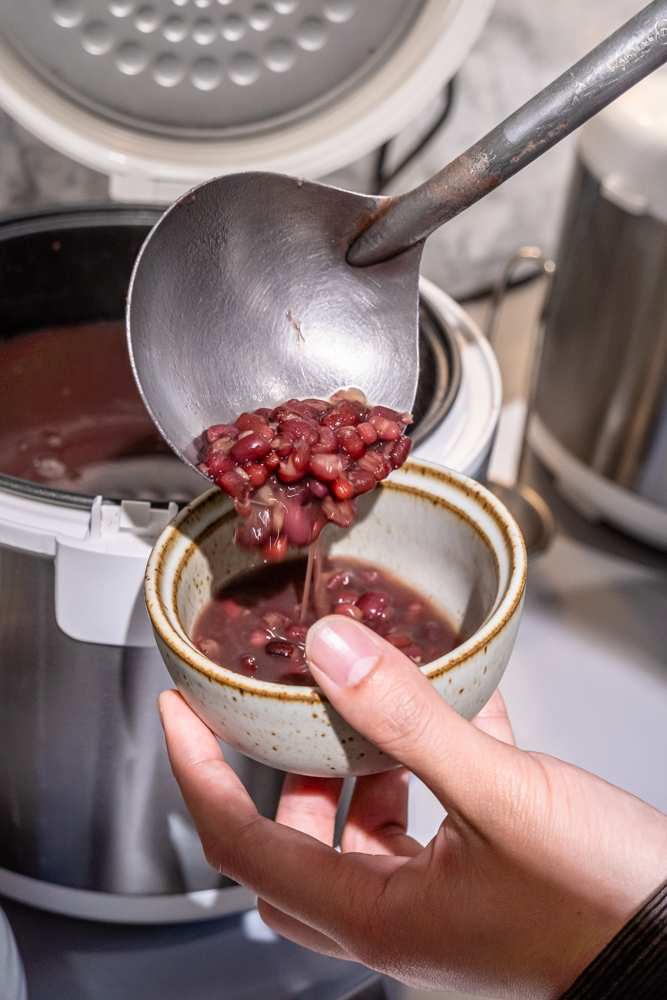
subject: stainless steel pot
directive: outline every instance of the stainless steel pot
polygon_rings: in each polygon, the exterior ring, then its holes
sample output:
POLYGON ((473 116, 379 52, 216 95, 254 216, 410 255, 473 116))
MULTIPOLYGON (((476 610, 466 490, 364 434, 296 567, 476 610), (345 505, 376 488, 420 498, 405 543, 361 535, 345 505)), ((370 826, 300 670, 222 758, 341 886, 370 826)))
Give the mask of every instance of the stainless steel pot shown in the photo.
POLYGON ((667 548, 667 179, 667 123, 663 111, 667 97, 667 75, 664 70, 626 95, 582 129, 579 159, 572 184, 557 263, 558 267, 548 310, 542 364, 530 442, 555 475, 560 488, 588 517, 603 519, 652 544, 667 548))
MULTIPOLYGON (((156 696, 171 682, 154 645, 116 645, 78 641, 65 633, 56 620, 56 562, 48 540, 63 530, 63 521, 88 523, 93 498, 40 483, 0 474, 0 870, 0 891, 40 905, 81 915, 112 919, 160 920, 204 917, 248 906, 252 898, 209 867, 171 771, 156 710, 156 696), (204 891, 206 907, 186 895, 204 891), (34 531, 35 509, 40 519, 41 536, 34 531)), ((131 267, 143 239, 160 214, 154 210, 112 208, 48 213, 6 222, 0 226, 0 326, 2 342, 34 329, 122 317, 131 267)), ((230 751, 230 759, 262 813, 273 815, 284 775, 230 751)))
MULTIPOLYGON (((97 919, 143 922, 201 919, 252 905, 250 893, 226 881, 208 865, 170 769, 156 709, 157 694, 172 685, 146 625, 144 603, 131 609, 127 629, 113 631, 95 617, 106 599, 106 581, 131 561, 139 590, 152 538, 181 502, 198 493, 204 482, 194 473, 194 486, 180 480, 181 462, 160 454, 160 474, 176 491, 163 493, 140 474, 157 459, 151 444, 146 454, 132 450, 133 475, 128 479, 128 461, 108 460, 80 481, 103 495, 97 501, 66 478, 48 478, 43 470, 18 476, 3 472, 0 448, 0 872, 0 892, 44 908, 97 919), (90 565, 88 547, 95 523, 104 530, 105 516, 129 522, 118 561, 103 546, 90 565), (133 502, 140 498, 156 526, 153 533, 132 532, 133 502)), ((143 239, 160 214, 152 209, 108 207, 44 213, 0 223, 0 348, 26 331, 122 317, 131 267, 143 239)), ((481 385, 479 421, 461 461, 484 462, 493 434, 498 401, 497 372, 452 302, 452 329, 442 318, 442 302, 435 307, 423 304, 422 367, 415 432, 421 455, 430 440, 442 452, 441 430, 449 418, 460 449, 461 408, 481 385), (472 375, 462 369, 459 347, 473 363, 472 375)), ((284 775, 227 749, 225 753, 263 814, 273 814, 284 775)), ((28 385, 27 425, 40 403, 28 385)), ((0 400, 0 442, 13 413, 4 411, 0 400)))

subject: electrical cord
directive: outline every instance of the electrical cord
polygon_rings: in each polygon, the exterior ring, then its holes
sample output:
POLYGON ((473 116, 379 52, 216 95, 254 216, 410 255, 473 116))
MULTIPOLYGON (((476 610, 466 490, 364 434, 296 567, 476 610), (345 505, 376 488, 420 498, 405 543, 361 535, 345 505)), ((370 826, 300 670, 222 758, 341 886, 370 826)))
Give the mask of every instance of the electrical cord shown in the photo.
POLYGON ((373 176, 373 193, 377 195, 382 194, 389 184, 417 157, 436 135, 450 116, 453 107, 456 87, 456 76, 448 82, 443 92, 445 103, 442 111, 434 123, 409 153, 392 170, 385 172, 386 165, 390 149, 395 137, 387 141, 378 149, 373 176))

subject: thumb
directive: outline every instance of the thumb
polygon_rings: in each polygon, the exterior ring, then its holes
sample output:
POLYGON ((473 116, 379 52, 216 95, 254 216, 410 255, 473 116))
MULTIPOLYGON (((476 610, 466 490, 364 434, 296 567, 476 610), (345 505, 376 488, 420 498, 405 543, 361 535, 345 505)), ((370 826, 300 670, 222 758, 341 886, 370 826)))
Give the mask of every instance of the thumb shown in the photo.
POLYGON ((456 713, 437 692, 433 685, 417 666, 389 642, 354 620, 334 615, 319 620, 309 630, 306 642, 306 656, 315 679, 338 712, 365 737, 417 775, 438 797, 447 810, 470 814, 475 802, 480 804, 496 797, 501 786, 507 790, 508 771, 517 764, 521 752, 481 731, 456 713))

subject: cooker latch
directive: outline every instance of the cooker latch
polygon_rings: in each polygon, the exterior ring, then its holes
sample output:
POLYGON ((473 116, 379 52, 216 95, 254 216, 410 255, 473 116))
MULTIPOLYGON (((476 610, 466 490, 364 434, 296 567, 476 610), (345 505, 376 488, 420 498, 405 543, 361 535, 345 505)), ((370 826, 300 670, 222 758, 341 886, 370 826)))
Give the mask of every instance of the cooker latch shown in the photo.
POLYGON ((143 581, 147 560, 155 540, 177 512, 177 504, 172 502, 166 508, 153 506, 147 501, 106 502, 99 495, 93 502, 88 532, 83 539, 60 536, 56 539, 55 574, 55 614, 59 628, 74 640, 105 645, 151 647, 154 641, 144 601, 143 581))

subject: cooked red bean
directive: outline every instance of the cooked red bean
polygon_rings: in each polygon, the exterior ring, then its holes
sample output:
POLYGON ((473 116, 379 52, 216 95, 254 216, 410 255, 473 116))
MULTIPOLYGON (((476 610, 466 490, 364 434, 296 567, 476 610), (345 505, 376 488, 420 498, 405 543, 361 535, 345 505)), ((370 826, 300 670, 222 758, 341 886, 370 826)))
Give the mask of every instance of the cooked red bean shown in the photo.
POLYGON ((388 458, 378 451, 368 451, 362 458, 358 460, 357 464, 360 469, 371 472, 377 481, 379 481, 387 477, 391 471, 391 464, 388 458))
POLYGON ((237 464, 234 459, 227 455, 214 455, 204 463, 207 473, 214 478, 224 472, 231 471, 236 468, 237 464))
POLYGON ((263 681, 312 685, 305 656, 305 646, 308 630, 319 615, 331 613, 365 623, 419 665, 433 661, 449 652, 459 640, 454 629, 431 604, 416 601, 417 594, 403 583, 371 566, 351 560, 325 560, 321 570, 329 584, 319 595, 317 611, 313 600, 306 610, 306 618, 301 622, 301 605, 306 560, 287 561, 279 565, 260 568, 237 578, 211 601, 196 622, 192 637, 197 648, 216 662, 263 681), (379 593, 387 602, 376 617, 364 619, 361 606, 367 596, 377 610, 379 593), (405 617, 409 607, 417 604, 425 609, 422 621, 406 626, 405 617), (372 581, 372 587, 365 594, 361 579, 372 581), (427 637, 434 626, 440 631, 436 639, 427 637), (390 624, 385 619, 389 611, 392 617, 390 624), (225 608, 234 611, 230 617, 225 608))
POLYGON ((355 426, 359 421, 357 414, 353 408, 347 404, 339 404, 321 418, 321 424, 335 429, 344 426, 355 426))
POLYGON ((397 648, 402 648, 413 645, 413 639, 408 635, 402 635, 389 635, 386 637, 388 642, 397 648))
POLYGON ((291 437, 284 435, 279 435, 271 440, 271 448, 282 458, 286 458, 291 453, 294 443, 291 437))
POLYGON ((299 643, 305 643, 308 631, 308 627, 304 626, 296 626, 292 625, 287 627, 285 631, 286 637, 299 643))
POLYGON ((270 640, 265 647, 265 652, 270 655, 284 657, 288 658, 293 656, 296 652, 296 648, 294 644, 283 640, 270 640))
POLYGON ((263 417, 255 413, 248 413, 246 412, 241 414, 234 424, 240 433, 250 430, 256 433, 270 441, 273 436, 273 432, 270 427, 268 421, 263 417))
POLYGON ((354 428, 350 427, 343 427, 337 430, 337 435, 341 445, 346 452, 354 458, 359 458, 365 454, 366 448, 363 440, 354 428))
POLYGON ((331 408, 332 403, 316 398, 307 398, 301 402, 315 409, 318 415, 327 411, 331 408))
POLYGON ((319 431, 319 442, 313 445, 311 449, 313 454, 333 453, 337 451, 339 447, 339 441, 336 433, 332 428, 320 426, 319 431))
POLYGON ((328 587, 328 598, 334 605, 346 603, 355 605, 361 596, 360 592, 349 587, 335 588, 328 587))
POLYGON ((226 424, 220 424, 209 427, 206 433, 209 442, 213 442, 222 437, 228 437, 235 438, 239 432, 235 426, 226 424))
POLYGON ((231 449, 230 454, 237 462, 243 463, 264 458, 271 450, 271 445, 268 440, 259 434, 251 431, 247 436, 243 436, 238 439, 231 449))
POLYGON ((349 604, 340 604, 335 608, 333 613, 339 615, 348 617, 356 620, 361 621, 363 617, 361 610, 356 606, 349 604))
POLYGON ((269 562, 279 562, 283 560, 287 552, 288 541, 284 535, 279 535, 275 538, 271 538, 261 546, 261 554, 263 558, 269 562))
POLYGON ((354 505, 349 501, 337 501, 333 497, 329 496, 322 501, 322 509, 329 520, 343 528, 349 527, 354 522, 355 510, 354 505))
MULTIPOLYGON (((317 406, 312 405, 312 402, 308 400, 301 401, 296 399, 290 399, 281 407, 277 408, 277 413, 286 412, 291 412, 311 421, 318 421, 318 410, 317 406)), ((323 404, 326 409, 331 404, 323 404)), ((276 419, 283 419, 279 415, 276 419)))
POLYGON ((386 593, 382 591, 368 591, 358 600, 357 604, 365 618, 371 619, 379 617, 382 612, 387 606, 388 602, 388 598, 386 593))
POLYGON ((355 575, 348 569, 343 569, 333 574, 327 582, 327 588, 330 589, 342 588, 346 587, 355 580, 355 575))
POLYGON ((232 470, 223 473, 216 477, 216 484, 234 498, 242 496, 248 489, 248 482, 247 478, 241 476, 238 470, 232 470))
POLYGON ((227 436, 222 436, 211 443, 206 450, 205 456, 206 460, 215 455, 228 455, 234 443, 234 438, 227 436))
POLYGON ((279 435, 290 437, 294 441, 301 439, 305 440, 310 446, 318 443, 320 437, 318 427, 302 419, 296 418, 280 422, 278 430, 279 435))
POLYGON ((304 477, 308 469, 311 458, 310 448, 306 441, 299 439, 294 443, 294 447, 287 460, 280 462, 278 469, 278 475, 281 481, 288 483, 296 482, 304 477))
POLYGON ((332 482, 340 476, 343 469, 342 459, 339 455, 323 454, 315 454, 310 457, 309 469, 313 476, 326 483, 332 482))
POLYGON ((278 560, 284 557, 288 544, 307 545, 317 538, 327 520, 347 528, 354 519, 354 498, 372 490, 375 482, 385 478, 393 467, 399 467, 410 448, 410 440, 401 432, 412 417, 383 407, 368 408, 353 392, 340 391, 329 403, 314 398, 302 400, 291 399, 272 410, 266 407, 240 414, 234 424, 213 425, 202 437, 203 447, 199 468, 234 498, 236 510, 243 523, 237 527, 237 541, 243 546, 260 548, 265 559, 278 560), (259 518, 257 510, 268 512, 259 518))
POLYGON ((370 417, 370 422, 377 432, 380 439, 384 441, 393 441, 398 439, 401 434, 400 426, 395 421, 386 419, 376 415, 370 417))
POLYGON ((401 436, 394 444, 390 453, 389 458, 392 467, 396 469, 402 466, 406 460, 410 452, 412 445, 412 440, 406 436, 401 436))
POLYGON ((306 481, 308 487, 313 496, 320 499, 328 495, 329 493, 329 488, 326 482, 314 477, 309 477, 306 481))
POLYGON ((243 467, 249 479, 252 489, 259 489, 266 481, 270 471, 262 464, 250 464, 243 467))
POLYGON ((344 501, 350 500, 354 497, 355 493, 354 487, 346 475, 341 475, 332 483, 331 488, 337 498, 344 501))
POLYGON ((351 470, 347 472, 347 477, 354 490, 354 496, 356 497, 372 490, 376 484, 376 480, 372 473, 362 470, 351 470))
POLYGON ((403 415, 392 409, 382 406, 375 406, 370 411, 370 417, 377 416, 381 417, 385 419, 397 422, 403 422, 402 417, 403 415))
POLYGON ((377 440, 377 432, 370 422, 363 422, 357 425, 356 430, 358 434, 366 446, 371 445, 377 440))

